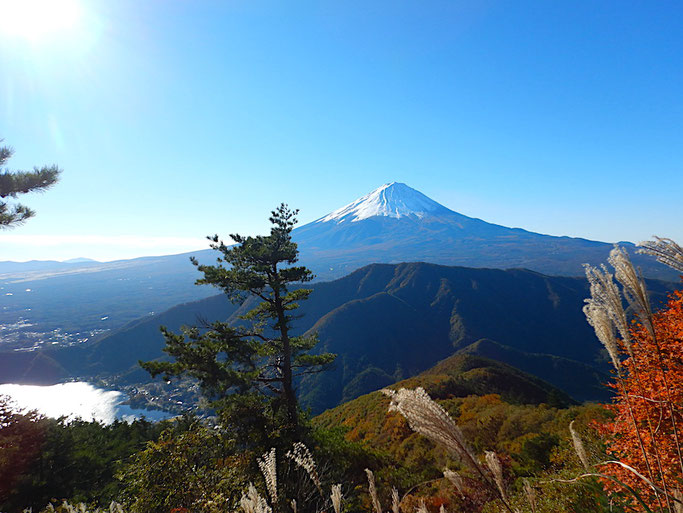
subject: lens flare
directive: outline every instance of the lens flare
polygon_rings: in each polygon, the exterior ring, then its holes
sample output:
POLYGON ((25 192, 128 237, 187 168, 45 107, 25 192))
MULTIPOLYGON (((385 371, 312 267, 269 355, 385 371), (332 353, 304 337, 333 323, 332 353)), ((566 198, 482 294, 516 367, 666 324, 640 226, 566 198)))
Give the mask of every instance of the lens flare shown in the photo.
POLYGON ((82 4, 77 0, 0 0, 0 36, 23 39, 33 43, 37 43, 53 39, 67 34, 77 28, 83 16, 82 4))

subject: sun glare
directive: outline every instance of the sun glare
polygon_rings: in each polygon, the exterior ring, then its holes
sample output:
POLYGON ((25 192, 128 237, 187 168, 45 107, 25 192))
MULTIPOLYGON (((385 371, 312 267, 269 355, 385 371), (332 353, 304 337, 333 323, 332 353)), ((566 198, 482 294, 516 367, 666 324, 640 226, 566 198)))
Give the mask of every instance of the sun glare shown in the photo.
POLYGON ((77 29, 83 15, 82 4, 77 0, 0 0, 0 36, 24 39, 31 43, 39 43, 67 35, 77 29))

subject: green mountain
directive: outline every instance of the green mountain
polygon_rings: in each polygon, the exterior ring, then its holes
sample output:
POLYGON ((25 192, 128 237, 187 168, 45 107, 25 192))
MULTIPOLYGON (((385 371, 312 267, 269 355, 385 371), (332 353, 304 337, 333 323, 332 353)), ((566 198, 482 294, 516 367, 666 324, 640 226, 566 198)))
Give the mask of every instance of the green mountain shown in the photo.
MULTIPOLYGON (((319 412, 401 379, 417 375, 460 350, 472 355, 489 357, 510 363, 547 379, 578 399, 602 399, 605 393, 599 383, 603 381, 604 355, 582 312, 583 300, 590 294, 584 278, 553 277, 526 270, 477 269, 420 263, 370 265, 336 281, 312 284, 312 297, 301 305, 301 317, 294 326, 298 332, 317 332, 321 340, 316 349, 339 354, 333 370, 309 377, 298 384, 303 404, 319 412)), ((183 323, 196 325, 218 319, 234 321, 254 303, 233 306, 221 295, 182 305, 158 315, 146 317, 86 346, 29 353, 6 353, 0 357, 7 372, 1 379, 6 382, 26 381, 32 355, 73 377, 88 378, 100 377, 130 384, 150 379, 137 366, 138 360, 162 357, 163 339, 157 327, 163 324, 176 331, 183 323)), ((648 285, 655 298, 661 299, 674 284, 651 280, 648 285)))
MULTIPOLYGON (((332 371, 308 377, 301 385, 303 402, 319 412, 371 390, 417 374, 442 359, 482 339, 490 339, 515 350, 497 356, 504 361, 519 363, 529 352, 528 370, 544 372, 543 366, 551 364, 571 374, 560 377, 545 373, 547 378, 570 389, 581 399, 601 399, 605 397, 600 370, 607 368, 601 346, 586 322, 582 311, 583 301, 589 294, 586 280, 579 278, 551 277, 525 270, 500 270, 434 266, 429 264, 401 264, 394 266, 372 265, 344 279, 358 284, 358 297, 347 301, 322 316, 310 330, 318 333, 321 341, 318 350, 339 353, 336 366, 332 371), (537 355, 551 355, 559 359, 541 358, 537 355)), ((661 298, 671 284, 653 281, 648 284, 654 296, 661 298)))
MULTIPOLYGON (((577 404, 574 400, 557 388, 538 378, 506 364, 486 358, 464 354, 456 354, 438 363, 433 367, 416 376, 385 386, 395 390, 402 388, 413 389, 422 386, 433 400, 447 400, 492 394, 498 394, 501 400, 510 404, 527 404, 536 405, 543 404, 561 408, 577 404)), ((355 438, 363 438, 371 432, 375 435, 387 430, 388 419, 387 410, 389 399, 378 391, 373 391, 328 410, 316 417, 315 422, 324 427, 348 426, 356 429, 362 423, 367 433, 355 433, 355 438)))
POLYGON ((575 399, 581 401, 593 400, 606 401, 612 394, 609 388, 604 385, 610 380, 610 374, 593 366, 573 360, 548 354, 532 353, 517 350, 488 339, 482 339, 460 350, 459 354, 475 355, 506 363, 523 371, 538 377, 566 392, 575 399))

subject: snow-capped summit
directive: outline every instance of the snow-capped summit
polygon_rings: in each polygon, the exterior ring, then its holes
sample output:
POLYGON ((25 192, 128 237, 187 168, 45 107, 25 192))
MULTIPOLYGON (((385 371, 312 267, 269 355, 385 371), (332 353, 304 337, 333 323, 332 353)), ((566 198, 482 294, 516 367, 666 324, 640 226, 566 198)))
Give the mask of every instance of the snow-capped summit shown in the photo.
MULTIPOLYGON (((551 236, 490 223, 452 210, 404 184, 395 182, 384 185, 351 203, 305 225, 295 228, 292 234, 300 252, 301 260, 314 271, 319 278, 338 278, 370 263, 425 262, 453 266, 501 268, 526 268, 548 274, 572 276, 581 275, 583 262, 595 265, 605 259, 612 247, 606 243, 575 238, 551 236)), ((657 268, 637 254, 639 265, 647 266, 651 276, 657 276, 657 268)))
POLYGON ((336 222, 337 224, 345 222, 355 222, 374 217, 390 217, 399 219, 410 216, 421 219, 428 215, 449 210, 416 190, 403 183, 393 182, 385 184, 366 195, 318 220, 317 222, 336 222))

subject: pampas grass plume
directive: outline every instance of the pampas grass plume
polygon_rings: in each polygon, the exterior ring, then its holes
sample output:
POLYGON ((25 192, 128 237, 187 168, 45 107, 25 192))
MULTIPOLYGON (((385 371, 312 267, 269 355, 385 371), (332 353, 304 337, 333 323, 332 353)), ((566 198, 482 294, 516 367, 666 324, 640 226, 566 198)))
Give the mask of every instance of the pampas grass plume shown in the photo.
POLYGON ((463 478, 456 472, 448 469, 444 469, 443 474, 446 479, 453 484, 459 494, 463 496, 465 495, 465 487, 463 478))
POLYGON ((310 451, 304 443, 297 442, 293 444, 293 449, 287 452, 286 456, 294 461, 299 466, 305 470, 309 477, 315 485, 322 497, 323 494, 321 483, 317 470, 315 461, 310 451))
POLYGON ((391 492, 392 504, 392 513, 400 513, 400 499, 398 490, 394 487, 393 487, 391 492))
POLYGON ((654 241, 645 241, 638 243, 639 248, 638 252, 648 254, 653 256, 660 262, 682 273, 683 273, 683 248, 671 239, 654 236, 654 241))
POLYGON ((336 484, 331 486, 331 500, 333 507, 335 513, 341 513, 341 507, 342 497, 341 488, 341 484, 336 484))
POLYGON ((374 475, 371 470, 366 468, 365 470, 368 480, 368 484, 369 492, 372 502, 375 513, 382 513, 382 508, 378 496, 375 483, 374 475))
POLYGON ((397 392, 389 389, 382 389, 383 393, 392 399, 388 411, 397 411, 405 417, 411 429, 442 445, 452 453, 460 458, 462 462, 483 476, 482 470, 464 438, 460 429, 449 415, 439 404, 432 400, 421 386, 413 390, 402 388, 397 392))
POLYGON ((586 471, 589 472, 590 470, 590 465, 588 457, 585 448, 581 439, 578 434, 574 428, 574 422, 576 421, 572 420, 569 425, 570 432, 575 451, 579 458, 586 471))
POLYGON ((264 454, 262 457, 257 459, 258 465, 264 477, 267 489, 273 503, 274 504, 278 502, 277 481, 276 456, 276 449, 272 447, 269 452, 264 454))
POLYGON ((495 452, 491 451, 485 451, 485 459, 488 467, 494 477, 494 480, 500 492, 501 496, 504 500, 507 500, 504 488, 503 472, 502 465, 499 458, 495 452))

